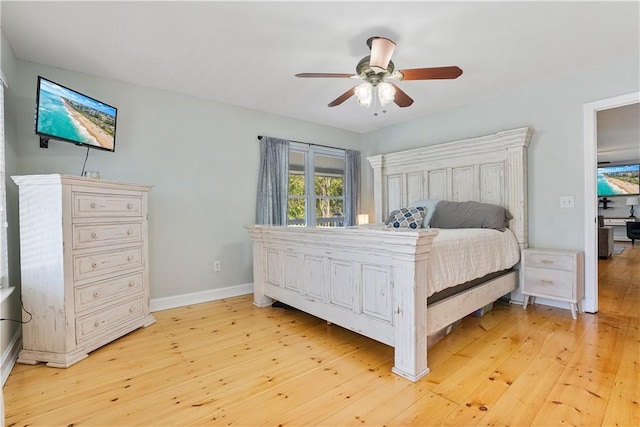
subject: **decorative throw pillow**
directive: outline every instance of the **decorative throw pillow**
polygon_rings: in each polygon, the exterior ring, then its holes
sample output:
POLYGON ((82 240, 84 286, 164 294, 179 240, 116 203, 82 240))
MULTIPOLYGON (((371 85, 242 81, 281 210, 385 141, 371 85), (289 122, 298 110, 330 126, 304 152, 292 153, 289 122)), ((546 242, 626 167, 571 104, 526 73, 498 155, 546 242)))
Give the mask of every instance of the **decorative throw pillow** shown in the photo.
POLYGON ((401 209, 392 211, 388 219, 385 223, 390 227, 397 228, 407 228, 416 229, 421 228, 427 210, 423 207, 412 207, 410 208, 401 208, 401 209))

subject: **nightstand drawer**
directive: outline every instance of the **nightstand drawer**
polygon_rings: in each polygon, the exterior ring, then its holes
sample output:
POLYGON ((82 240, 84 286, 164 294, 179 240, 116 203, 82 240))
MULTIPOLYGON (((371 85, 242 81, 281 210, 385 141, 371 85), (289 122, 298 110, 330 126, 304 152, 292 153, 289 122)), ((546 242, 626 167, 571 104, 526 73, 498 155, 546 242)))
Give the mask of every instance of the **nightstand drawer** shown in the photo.
POLYGON ((546 269, 570 271, 573 271, 574 265, 573 257, 569 255, 534 253, 526 253, 526 263, 527 267, 536 267, 546 269))
POLYGON ((524 283, 524 291, 528 294, 571 299, 573 296, 573 287, 574 273, 570 271, 565 271, 551 270, 543 268, 527 267, 525 272, 524 283))

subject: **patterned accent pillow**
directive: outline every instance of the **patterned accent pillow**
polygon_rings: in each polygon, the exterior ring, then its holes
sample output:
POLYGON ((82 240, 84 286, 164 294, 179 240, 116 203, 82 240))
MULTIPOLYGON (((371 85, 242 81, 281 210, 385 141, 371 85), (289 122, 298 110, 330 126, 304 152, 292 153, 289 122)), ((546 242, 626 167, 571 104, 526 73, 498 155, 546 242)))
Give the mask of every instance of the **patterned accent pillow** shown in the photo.
POLYGON ((404 228, 417 229, 421 228, 426 214, 426 209, 423 207, 413 207, 409 208, 401 208, 401 209, 392 211, 388 219, 385 223, 390 227, 397 228, 404 228))

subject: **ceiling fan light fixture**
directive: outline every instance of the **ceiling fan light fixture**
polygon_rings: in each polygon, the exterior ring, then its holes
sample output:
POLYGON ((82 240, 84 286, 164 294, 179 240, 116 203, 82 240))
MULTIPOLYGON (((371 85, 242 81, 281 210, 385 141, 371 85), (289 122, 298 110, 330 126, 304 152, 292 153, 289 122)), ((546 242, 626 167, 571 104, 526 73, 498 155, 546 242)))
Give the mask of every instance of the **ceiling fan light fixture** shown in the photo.
POLYGON ((377 85, 378 98, 381 106, 385 106, 394 101, 395 97, 395 89, 390 83, 382 82, 377 85))
POLYGON ((371 104, 373 97, 373 86, 370 82, 365 82, 355 87, 354 92, 357 98, 359 105, 363 106, 368 108, 371 104))

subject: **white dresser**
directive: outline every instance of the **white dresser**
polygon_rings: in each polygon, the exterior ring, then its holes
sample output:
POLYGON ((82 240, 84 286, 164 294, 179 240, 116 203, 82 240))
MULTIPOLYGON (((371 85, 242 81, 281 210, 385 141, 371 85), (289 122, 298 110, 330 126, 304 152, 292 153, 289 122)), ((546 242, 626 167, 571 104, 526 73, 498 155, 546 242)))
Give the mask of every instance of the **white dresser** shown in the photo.
POLYGON ((570 303, 572 317, 576 319, 580 310, 578 305, 583 297, 584 281, 584 253, 578 251, 528 248, 523 251, 522 264, 522 270, 523 278, 521 286, 521 291, 524 296, 524 310, 527 307, 530 297, 542 297, 570 303))
MULTIPOLYGON (((149 311, 147 203, 150 186, 64 175, 12 176, 19 188, 20 234, 22 297, 25 310, 31 313, 32 319, 23 326, 23 347, 17 362, 31 364, 44 362, 53 367, 68 367, 87 357, 89 352, 140 327, 148 326, 156 321, 149 311)), ((29 320, 30 316, 23 312, 23 321, 29 320)))

